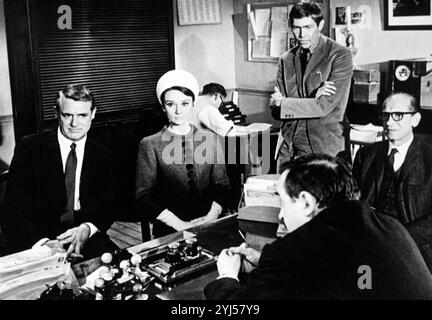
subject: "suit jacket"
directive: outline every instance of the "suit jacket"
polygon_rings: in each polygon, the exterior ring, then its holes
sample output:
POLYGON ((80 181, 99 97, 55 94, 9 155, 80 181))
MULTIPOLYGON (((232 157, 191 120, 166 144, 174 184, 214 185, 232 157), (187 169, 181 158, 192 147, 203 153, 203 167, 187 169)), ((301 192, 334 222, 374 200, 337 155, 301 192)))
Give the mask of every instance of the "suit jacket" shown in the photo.
MULTIPOLYGON (((57 138, 57 130, 29 136, 23 138, 17 143, 9 171, 9 177, 5 194, 4 205, 3 222, 10 252, 14 252, 30 248, 36 242, 45 237, 54 238, 66 230, 60 221, 60 217, 64 212, 66 204, 66 196, 65 181, 59 144, 57 138)), ((81 209, 80 213, 75 215, 74 224, 78 225, 84 222, 92 222, 100 231, 105 231, 109 228, 113 221, 112 215, 114 195, 112 155, 109 151, 91 139, 87 138, 84 153, 80 185, 80 201, 81 209)))
MULTIPOLYGON (((276 150, 277 154, 284 140, 294 145, 304 143, 295 139, 298 134, 309 135, 310 147, 315 153, 327 153, 334 156, 344 149, 343 127, 342 123, 348 99, 353 71, 352 54, 347 48, 326 37, 321 35, 319 42, 309 61, 303 79, 301 74, 300 47, 296 47, 282 55, 279 61, 277 75, 277 86, 284 97, 282 101, 280 117, 283 121, 276 150), (336 94, 329 96, 322 96, 315 100, 315 93, 323 81, 333 81, 337 89, 336 94)), ((300 145, 300 149, 305 150, 300 145)))
POLYGON ((418 249, 408 233, 396 219, 383 215, 378 215, 371 211, 367 202, 355 201, 345 201, 331 208, 325 209, 310 221, 291 233, 264 247, 259 263, 259 267, 250 273, 244 285, 230 278, 222 278, 208 284, 205 289, 205 294, 208 299, 275 299, 432 299, 432 278, 418 249), (362 267, 370 268, 371 290, 363 289, 358 286, 368 283, 363 276, 368 275, 362 267))
MULTIPOLYGON (((407 152, 406 157, 402 165, 395 193, 397 205, 398 219, 408 230, 420 249, 431 271, 432 271, 432 169, 431 165, 432 161, 432 146, 416 137, 415 137, 407 152)), ((354 162, 353 169, 353 173, 359 184, 362 194, 362 198, 367 200, 372 205, 378 198, 384 172, 384 166, 386 159, 389 146, 387 141, 382 141, 366 146, 360 149, 357 153, 354 162)))

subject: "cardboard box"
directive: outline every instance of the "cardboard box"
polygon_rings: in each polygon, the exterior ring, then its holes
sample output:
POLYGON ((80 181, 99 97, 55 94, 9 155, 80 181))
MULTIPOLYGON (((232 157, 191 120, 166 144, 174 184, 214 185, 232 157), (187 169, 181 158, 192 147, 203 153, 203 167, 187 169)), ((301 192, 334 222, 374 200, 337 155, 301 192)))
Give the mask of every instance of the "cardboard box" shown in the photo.
POLYGON ((378 95, 380 91, 380 83, 378 82, 373 82, 369 83, 365 82, 366 83, 354 83, 353 86, 353 101, 356 102, 369 103, 376 102, 378 98, 378 95))
POLYGON ((362 83, 379 82, 380 80, 380 72, 376 70, 354 70, 353 78, 355 83, 362 83))

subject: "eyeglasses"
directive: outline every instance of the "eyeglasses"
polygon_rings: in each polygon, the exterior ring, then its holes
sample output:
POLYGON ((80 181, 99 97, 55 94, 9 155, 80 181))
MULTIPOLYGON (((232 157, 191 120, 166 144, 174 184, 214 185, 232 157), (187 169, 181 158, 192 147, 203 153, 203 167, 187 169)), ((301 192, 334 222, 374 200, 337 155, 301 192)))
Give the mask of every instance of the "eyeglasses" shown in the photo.
POLYGON ((391 114, 391 118, 395 121, 401 121, 403 118, 405 114, 414 114, 418 112, 382 112, 381 115, 381 119, 386 122, 387 121, 389 120, 391 114))

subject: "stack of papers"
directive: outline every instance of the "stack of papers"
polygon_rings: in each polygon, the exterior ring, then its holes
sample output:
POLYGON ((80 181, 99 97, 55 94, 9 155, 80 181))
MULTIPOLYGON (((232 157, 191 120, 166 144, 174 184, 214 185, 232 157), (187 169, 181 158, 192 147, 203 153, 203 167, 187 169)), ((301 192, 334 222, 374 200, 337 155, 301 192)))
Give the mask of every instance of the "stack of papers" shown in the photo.
POLYGON ((235 126, 236 128, 237 135, 247 135, 256 132, 260 132, 265 131, 271 128, 272 126, 272 124, 266 123, 254 123, 247 126, 235 126))
POLYGON ((264 175, 252 177, 249 177, 244 185, 244 198, 246 207, 251 206, 267 206, 271 207, 280 208, 280 198, 277 192, 277 184, 279 175, 264 175))
POLYGON ((13 254, 0 258, 0 300, 7 300, 11 299, 16 300, 32 300, 37 298, 47 287, 46 285, 51 285, 60 279, 64 279, 70 274, 70 265, 66 260, 66 253, 53 253, 49 247, 42 246, 13 254))
POLYGON ((366 125, 351 124, 350 139, 352 141, 360 142, 371 143, 378 141, 381 141, 383 136, 383 127, 381 126, 377 126, 370 123, 366 125))

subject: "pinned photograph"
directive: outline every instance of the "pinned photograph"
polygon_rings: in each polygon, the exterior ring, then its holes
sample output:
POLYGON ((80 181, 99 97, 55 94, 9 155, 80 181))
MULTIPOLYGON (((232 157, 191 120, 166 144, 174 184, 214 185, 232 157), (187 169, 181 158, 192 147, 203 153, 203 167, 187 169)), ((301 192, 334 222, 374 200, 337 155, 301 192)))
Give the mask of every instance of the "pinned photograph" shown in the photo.
POLYGON ((346 23, 346 8, 344 7, 336 7, 335 10, 335 25, 345 25, 346 23))

